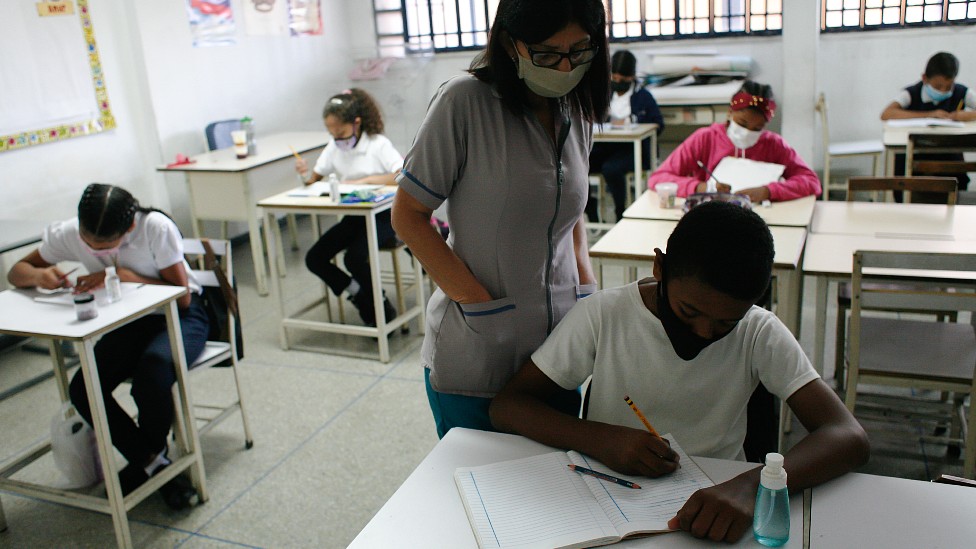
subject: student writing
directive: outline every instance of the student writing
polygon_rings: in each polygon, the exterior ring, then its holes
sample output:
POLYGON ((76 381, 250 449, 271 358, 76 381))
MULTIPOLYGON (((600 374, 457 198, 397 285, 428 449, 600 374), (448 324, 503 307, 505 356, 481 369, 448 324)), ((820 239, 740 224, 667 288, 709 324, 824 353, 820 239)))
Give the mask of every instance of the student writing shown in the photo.
POLYGON ((881 115, 882 120, 914 118, 939 118, 960 121, 976 120, 976 92, 961 84, 955 82, 959 69, 959 60, 950 52, 939 52, 930 57, 926 65, 920 81, 903 89, 883 111, 881 115))
MULTIPOLYGON (((759 382, 786 401, 810 434, 785 454, 792 492, 821 483, 866 462, 869 450, 866 434, 840 400, 819 377, 793 336, 772 313, 753 305, 769 285, 773 255, 772 237, 760 216, 731 203, 712 202, 695 207, 681 219, 668 241, 667 255, 658 250, 653 269, 655 278, 596 293, 578 304, 498 395, 490 408, 492 422, 500 430, 518 433, 548 445, 587 453, 620 473, 656 476, 672 473, 678 466, 675 454, 664 440, 649 433, 621 397, 627 393, 644 410, 659 432, 671 432, 690 455, 743 460, 747 402, 759 382), (544 403, 551 393, 579 385, 592 375, 587 418, 561 413, 544 403)), ((750 528, 759 476, 758 467, 717 486, 695 492, 668 525, 714 540, 736 541, 750 528)))

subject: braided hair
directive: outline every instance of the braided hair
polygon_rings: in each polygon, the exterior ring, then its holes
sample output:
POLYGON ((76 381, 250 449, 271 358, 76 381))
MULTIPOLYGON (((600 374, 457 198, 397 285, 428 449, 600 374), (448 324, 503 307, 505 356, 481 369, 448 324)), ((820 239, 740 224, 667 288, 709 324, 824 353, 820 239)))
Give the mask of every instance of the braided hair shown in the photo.
POLYGON ((344 123, 353 124, 358 116, 361 120, 361 130, 370 135, 382 134, 384 130, 384 124, 379 107, 374 98, 364 90, 357 88, 352 88, 330 98, 325 105, 322 117, 333 116, 344 123))
POLYGON ((119 238, 127 232, 132 225, 137 212, 147 213, 158 212, 172 219, 168 214, 155 208, 141 206, 132 194, 120 187, 106 184, 92 183, 85 188, 78 206, 78 217, 81 230, 96 241, 111 241, 119 238))

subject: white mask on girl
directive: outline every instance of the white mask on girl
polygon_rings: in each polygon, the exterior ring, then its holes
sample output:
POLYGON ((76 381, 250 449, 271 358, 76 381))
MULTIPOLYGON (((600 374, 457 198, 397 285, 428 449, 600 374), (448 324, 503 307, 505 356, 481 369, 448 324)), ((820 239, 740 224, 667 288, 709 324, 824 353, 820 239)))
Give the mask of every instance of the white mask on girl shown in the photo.
POLYGON ((730 118, 727 129, 727 136, 736 148, 741 149, 747 149, 753 146, 758 142, 763 130, 754 131, 746 128, 738 124, 730 118))

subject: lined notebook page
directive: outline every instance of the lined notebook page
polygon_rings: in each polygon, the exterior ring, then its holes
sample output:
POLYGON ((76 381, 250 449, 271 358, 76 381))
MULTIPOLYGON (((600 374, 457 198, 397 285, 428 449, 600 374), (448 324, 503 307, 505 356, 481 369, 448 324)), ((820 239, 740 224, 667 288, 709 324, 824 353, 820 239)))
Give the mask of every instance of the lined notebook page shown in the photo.
MULTIPOLYGON (((630 532, 668 531, 667 521, 671 519, 696 490, 715 485, 669 434, 664 436, 671 441, 671 447, 680 457, 681 468, 671 474, 656 478, 626 476, 627 479, 638 483, 643 489, 635 490, 589 477, 583 478, 603 510, 623 537, 630 532)), ((613 475, 620 475, 601 463, 587 456, 571 451, 568 456, 573 462, 598 471, 613 475)))
POLYGON ((480 548, 537 548, 594 546, 613 542, 618 538, 612 526, 584 482, 583 477, 568 468, 569 459, 565 452, 555 452, 527 458, 471 468, 458 468, 454 475, 480 548))

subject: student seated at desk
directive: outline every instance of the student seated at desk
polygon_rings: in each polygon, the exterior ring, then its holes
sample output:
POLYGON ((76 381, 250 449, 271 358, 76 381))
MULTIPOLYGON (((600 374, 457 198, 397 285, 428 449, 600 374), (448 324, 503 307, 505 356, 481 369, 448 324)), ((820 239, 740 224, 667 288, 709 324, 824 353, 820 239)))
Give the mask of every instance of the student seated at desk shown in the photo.
MULTIPOLYGON (((121 281, 188 287, 189 293, 177 299, 186 364, 192 364, 203 351, 209 331, 209 321, 200 295, 201 289, 184 257, 182 235, 171 218, 159 210, 143 207, 126 189, 98 183, 86 187, 78 206, 78 217, 53 224, 45 230, 40 247, 16 263, 8 274, 9 283, 19 288, 36 287, 52 290, 73 285, 56 264, 65 261, 80 261, 89 274, 79 276, 73 286, 76 292, 87 292, 104 286, 105 268, 114 265, 121 281)), ((165 316, 149 315, 126 324, 103 336, 93 348, 112 442, 129 464, 118 473, 122 492, 128 494, 169 464, 167 437, 174 419, 174 407, 171 388, 176 379, 165 316), (138 409, 138 423, 112 398, 112 390, 131 377, 131 394, 138 409)), ((167 504, 176 509, 189 506, 196 494, 188 479, 177 477, 161 489, 167 504)), ((71 401, 84 419, 91 425, 92 417, 83 375, 79 369, 72 380, 69 389, 71 401)))
MULTIPOLYGON (((774 254, 771 232, 758 214, 729 203, 709 202, 692 209, 679 222, 668 241, 667 255, 658 250, 653 269, 655 278, 596 293, 578 303, 500 393, 489 408, 493 424, 498 430, 518 433, 548 445, 586 453, 619 472, 655 477, 673 472, 679 465, 667 442, 645 430, 623 398, 628 394, 660 433, 671 433, 690 455, 743 460, 747 402, 759 382, 788 404, 810 434, 785 454, 791 492, 827 481, 866 462, 869 452, 867 435, 841 401, 817 375, 795 338, 772 313, 753 305, 769 285, 774 254), (586 418, 581 419, 559 412, 544 403, 549 395, 581 385, 592 375, 586 418)), ((760 471, 758 467, 717 486, 695 492, 668 525, 714 540, 737 541, 751 524, 760 471)))
MULTIPOLYGON (((327 144, 306 181, 306 186, 334 173, 346 184, 381 185, 388 186, 395 185, 395 173, 403 167, 403 158, 388 138, 383 135, 384 123, 378 106, 373 98, 363 90, 355 88, 333 96, 327 101, 323 114, 325 125, 333 139, 327 144)), ((321 236, 307 253, 305 258, 308 269, 324 281, 337 297, 346 292, 348 300, 355 305, 363 322, 371 327, 376 325, 365 216, 346 216, 321 236), (332 258, 345 249, 344 263, 349 275, 332 263, 332 258)), ((382 246, 396 238, 391 222, 391 215, 389 210, 376 215, 377 242, 382 246)), ((398 313, 390 300, 383 296, 386 321, 392 320, 398 313)), ((296 159, 296 169, 303 178, 307 178, 308 168, 303 158, 296 159)))
MULTIPOLYGON (((678 184, 678 196, 684 197, 697 192, 706 192, 708 176, 723 158, 730 156, 783 165, 785 169, 779 181, 768 182, 763 185, 742 190, 737 193, 746 195, 756 204, 766 201, 787 201, 811 195, 819 196, 821 192, 820 181, 799 155, 780 135, 764 129, 775 113, 776 105, 771 87, 747 80, 731 100, 727 121, 697 130, 673 151, 648 180, 648 186, 652 191, 658 183, 673 182, 678 184), (700 160, 709 171, 707 172, 697 165, 700 160)), ((717 191, 728 192, 731 187, 720 183, 717 191)))

